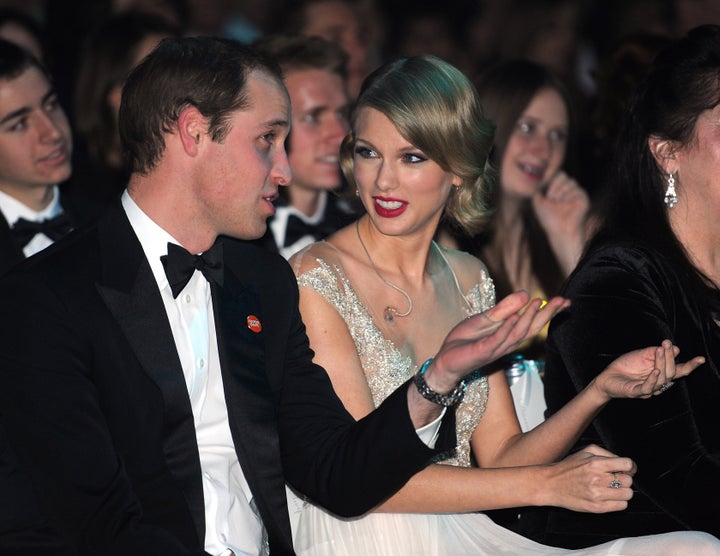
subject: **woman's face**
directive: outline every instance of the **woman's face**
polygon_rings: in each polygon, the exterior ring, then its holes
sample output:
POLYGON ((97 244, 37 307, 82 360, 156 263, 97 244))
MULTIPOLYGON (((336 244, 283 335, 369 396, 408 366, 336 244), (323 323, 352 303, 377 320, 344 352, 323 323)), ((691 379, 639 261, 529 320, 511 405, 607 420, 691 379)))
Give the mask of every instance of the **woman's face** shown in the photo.
POLYGON ((440 166, 402 136, 392 122, 382 113, 372 108, 362 108, 356 118, 355 129, 356 143, 353 156, 354 166, 354 178, 362 201, 372 221, 382 232, 391 235, 404 235, 429 227, 434 232, 453 184, 460 184, 460 179, 449 172, 444 171, 440 166))
POLYGON ((562 98, 558 92, 550 88, 544 88, 537 92, 518 119, 510 135, 501 164, 500 175, 503 195, 526 198, 543 189, 563 164, 566 152, 568 129, 568 111, 562 98))
POLYGON ((711 109, 703 111, 697 118, 694 128, 692 138, 687 144, 674 153, 676 164, 669 170, 677 172, 675 176, 678 182, 676 189, 681 202, 688 200, 695 206, 701 207, 706 211, 716 211, 720 203, 720 195, 717 185, 717 177, 720 170, 720 104, 711 109))

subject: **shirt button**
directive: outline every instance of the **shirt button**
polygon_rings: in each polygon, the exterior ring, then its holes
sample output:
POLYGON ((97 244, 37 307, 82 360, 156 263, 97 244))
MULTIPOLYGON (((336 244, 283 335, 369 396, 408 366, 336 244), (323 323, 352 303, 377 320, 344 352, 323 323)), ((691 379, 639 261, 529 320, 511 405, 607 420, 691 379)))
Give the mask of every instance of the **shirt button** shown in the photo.
POLYGON ((204 368, 205 364, 205 362, 204 358, 198 358, 197 362, 196 364, 198 368, 204 368))
POLYGON ((185 303, 190 304, 192 301, 192 297, 190 294, 186 294, 183 299, 185 303))

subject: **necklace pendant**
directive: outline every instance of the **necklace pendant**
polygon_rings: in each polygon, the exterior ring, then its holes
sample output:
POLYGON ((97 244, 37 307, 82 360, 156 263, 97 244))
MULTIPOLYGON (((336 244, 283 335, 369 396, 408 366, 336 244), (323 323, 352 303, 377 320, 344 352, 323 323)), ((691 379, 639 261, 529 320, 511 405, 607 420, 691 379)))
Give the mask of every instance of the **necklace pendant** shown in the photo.
POLYGON ((389 323, 394 323, 394 317, 397 312, 397 311, 394 307, 388 306, 387 306, 384 311, 384 316, 385 320, 389 323))

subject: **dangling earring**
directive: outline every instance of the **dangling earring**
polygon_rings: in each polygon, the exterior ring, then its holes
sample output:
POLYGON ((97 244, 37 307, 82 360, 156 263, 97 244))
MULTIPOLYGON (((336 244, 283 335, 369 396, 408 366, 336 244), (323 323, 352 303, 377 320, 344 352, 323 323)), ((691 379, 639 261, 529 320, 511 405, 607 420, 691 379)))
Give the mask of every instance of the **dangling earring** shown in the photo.
POLYGON ((359 197, 360 195, 359 189, 357 188, 356 187, 355 192, 356 197, 359 197))
POLYGON ((677 204, 678 200, 675 189, 675 181, 672 173, 670 173, 667 180, 667 187, 664 198, 664 201, 670 210, 677 204))

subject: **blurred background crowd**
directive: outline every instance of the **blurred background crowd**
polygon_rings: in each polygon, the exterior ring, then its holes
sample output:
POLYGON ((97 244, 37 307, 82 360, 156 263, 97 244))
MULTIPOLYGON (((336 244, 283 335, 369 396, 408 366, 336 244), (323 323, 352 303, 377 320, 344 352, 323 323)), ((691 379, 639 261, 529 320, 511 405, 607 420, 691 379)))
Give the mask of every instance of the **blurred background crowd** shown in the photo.
MULTIPOLYGON (((382 62, 399 55, 433 53, 463 70, 471 79, 498 60, 522 58, 537 62, 553 70, 566 84, 575 105, 576 131, 566 165, 590 196, 597 190, 611 139, 630 90, 658 49, 701 23, 720 23, 720 3, 709 0, 452 0, 441 2, 430 0, 262 0, 77 0, 62 2, 43 0, 1 0, 0 36, 36 42, 50 71, 79 143, 76 158, 85 156, 89 147, 116 168, 120 164, 118 146, 112 138, 93 136, 93 118, 97 118, 97 103, 107 104, 110 89, 116 91, 110 102, 118 102, 122 77, 161 37, 173 34, 204 34, 233 37, 249 43, 266 34, 290 31, 336 40, 349 53, 349 86, 351 98, 356 95, 363 77, 382 62), (126 12, 148 13, 159 18, 152 29, 153 35, 143 44, 149 23, 136 24, 136 32, 128 22, 111 25, 115 17, 126 12)), ((101 197, 124 183, 124 175, 102 174, 104 185, 97 193, 101 197)), ((99 173, 91 173, 89 179, 97 185, 99 173)))

